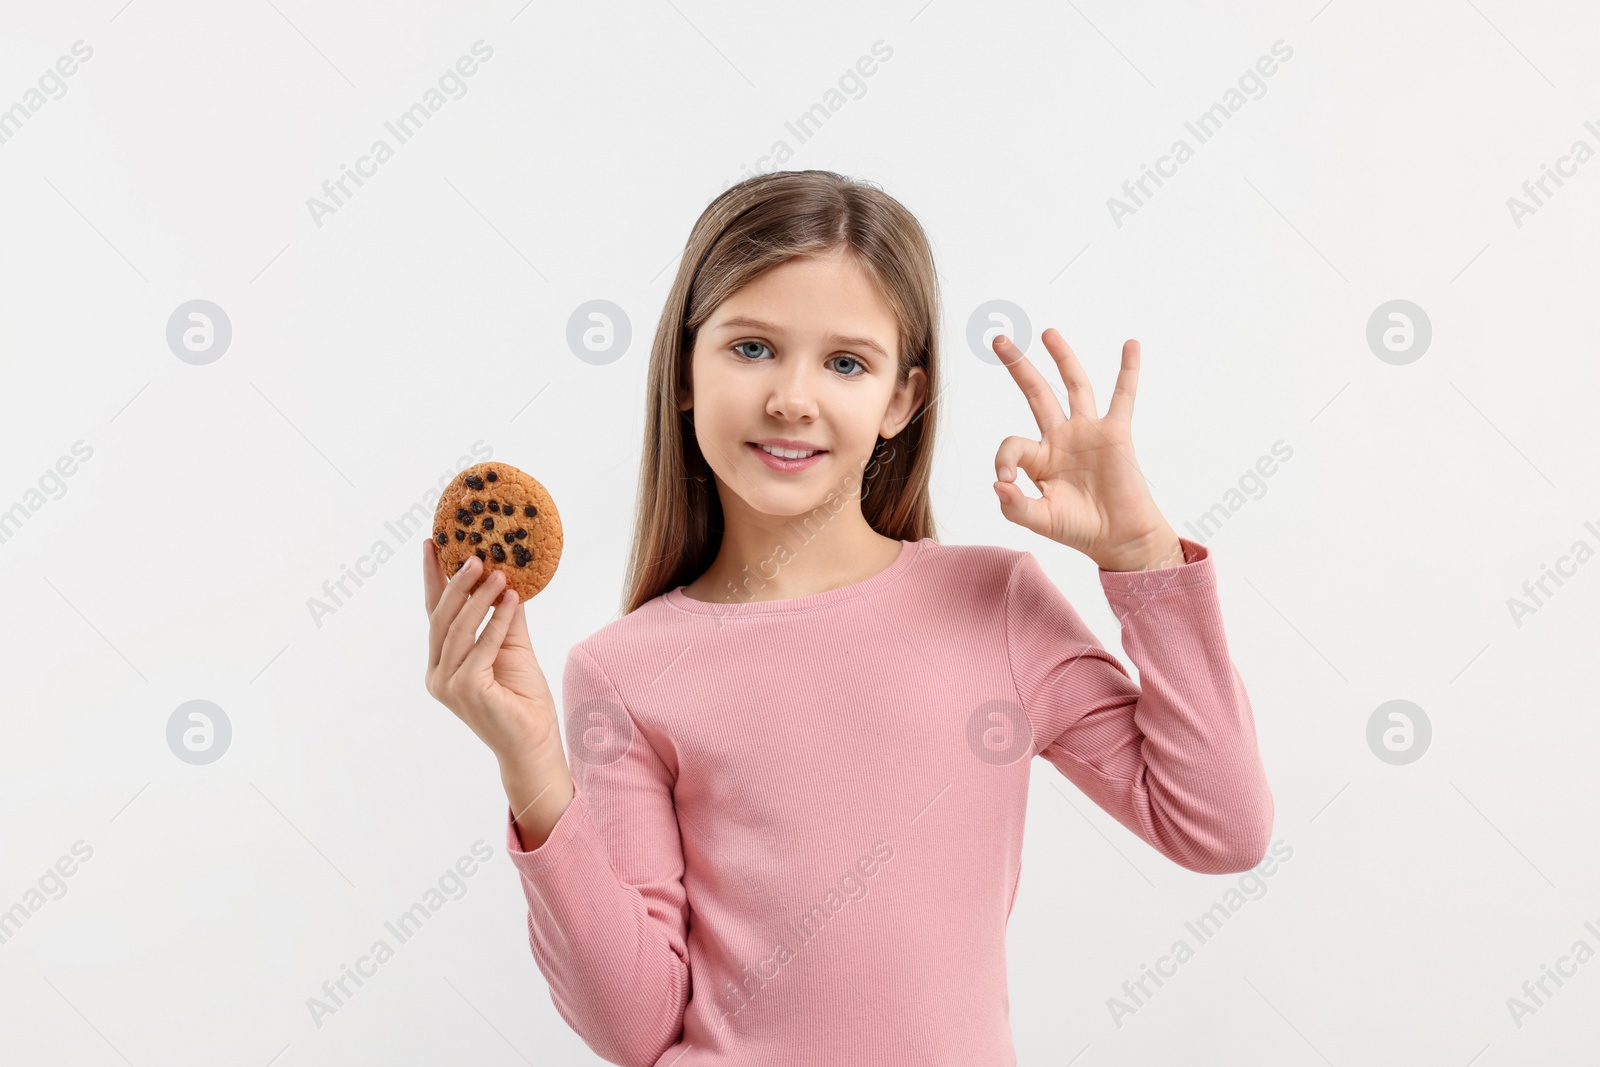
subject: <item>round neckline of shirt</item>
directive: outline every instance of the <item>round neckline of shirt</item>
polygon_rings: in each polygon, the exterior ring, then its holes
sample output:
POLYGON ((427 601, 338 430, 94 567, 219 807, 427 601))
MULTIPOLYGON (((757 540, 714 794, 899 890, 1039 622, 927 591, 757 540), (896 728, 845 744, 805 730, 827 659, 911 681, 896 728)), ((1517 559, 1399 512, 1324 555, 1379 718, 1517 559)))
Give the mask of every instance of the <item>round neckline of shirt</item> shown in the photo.
POLYGON ((901 539, 902 549, 888 566, 866 579, 841 587, 799 597, 741 602, 708 602, 689 597, 683 592, 685 586, 681 585, 663 594, 664 601, 677 610, 698 615, 742 616, 791 613, 810 610, 874 592, 898 578, 917 558, 929 537, 914 541, 901 539))

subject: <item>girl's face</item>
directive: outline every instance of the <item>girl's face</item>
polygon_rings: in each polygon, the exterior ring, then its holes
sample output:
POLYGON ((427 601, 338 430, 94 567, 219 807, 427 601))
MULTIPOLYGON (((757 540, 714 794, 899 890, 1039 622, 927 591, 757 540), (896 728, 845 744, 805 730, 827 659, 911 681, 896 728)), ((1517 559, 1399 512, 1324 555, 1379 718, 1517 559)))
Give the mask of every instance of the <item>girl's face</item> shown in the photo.
MULTIPOLYGON (((913 368, 904 386, 897 382, 899 323, 864 268, 844 249, 823 256, 794 258, 766 271, 720 305, 697 333, 691 364, 692 395, 679 402, 680 410, 692 410, 698 443, 722 490, 732 490, 753 512, 790 517, 811 511, 834 493, 857 498, 878 437, 893 438, 912 420, 923 399, 926 375, 922 368, 913 368), (761 453, 760 442, 821 454, 795 464, 761 453)), ((729 495, 723 491, 724 512, 729 511, 729 495)))

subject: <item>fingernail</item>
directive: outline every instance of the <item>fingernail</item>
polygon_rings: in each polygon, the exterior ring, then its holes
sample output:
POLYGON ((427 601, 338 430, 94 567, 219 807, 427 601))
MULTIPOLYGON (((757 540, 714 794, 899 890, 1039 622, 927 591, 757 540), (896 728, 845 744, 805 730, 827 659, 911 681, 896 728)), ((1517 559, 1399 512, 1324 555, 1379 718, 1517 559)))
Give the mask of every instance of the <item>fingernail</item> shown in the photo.
POLYGON ((1003 343, 1007 341, 1006 335, 1002 334, 998 334, 995 338, 995 344, 999 344, 1003 343))

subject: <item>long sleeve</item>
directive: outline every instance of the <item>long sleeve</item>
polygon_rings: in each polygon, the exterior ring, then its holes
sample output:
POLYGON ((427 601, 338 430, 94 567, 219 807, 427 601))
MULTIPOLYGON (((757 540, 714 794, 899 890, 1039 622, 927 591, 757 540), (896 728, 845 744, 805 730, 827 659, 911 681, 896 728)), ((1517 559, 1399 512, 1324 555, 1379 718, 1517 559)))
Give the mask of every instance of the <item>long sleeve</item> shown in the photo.
POLYGON ((1259 753, 1250 701, 1227 650, 1212 558, 1205 547, 1180 537, 1186 562, 1173 567, 1134 572, 1098 572, 1103 589, 1121 625, 1123 646, 1140 673, 1138 684, 1097 640, 1031 553, 1022 552, 1009 575, 1006 604, 1006 637, 1014 684, 1034 735, 1035 750, 1119 822, 1179 865, 1202 874, 1245 871, 1260 861, 1269 842, 1275 806, 1259 753))
POLYGON ((672 792, 673 776, 633 720, 603 669, 576 645, 568 654, 562 679, 567 755, 574 782, 574 797, 541 847, 525 852, 508 806, 507 850, 519 873, 527 902, 529 943, 558 1012, 598 1056, 621 1065, 653 1065, 680 1037, 690 987, 686 941, 688 910, 683 881, 684 863, 672 792))

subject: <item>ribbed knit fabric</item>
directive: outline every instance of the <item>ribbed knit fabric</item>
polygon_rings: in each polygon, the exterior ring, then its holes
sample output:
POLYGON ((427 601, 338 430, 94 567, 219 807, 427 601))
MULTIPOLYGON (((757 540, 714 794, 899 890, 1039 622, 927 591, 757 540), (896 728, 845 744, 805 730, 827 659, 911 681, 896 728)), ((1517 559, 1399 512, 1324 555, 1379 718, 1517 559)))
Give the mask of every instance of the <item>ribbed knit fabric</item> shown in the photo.
POLYGON ((1180 866, 1204 873, 1242 872, 1263 858, 1275 814, 1244 686, 1228 655, 1210 552, 1184 538, 1185 564, 1147 572, 1098 572, 1140 685, 1096 639, 1030 552, 994 547, 909 540, 888 568, 853 586, 786 600, 711 605, 672 589, 579 642, 568 655, 561 685, 574 798, 541 848, 524 851, 508 807, 507 848, 526 892, 530 946, 559 1013, 600 1057, 618 1064, 661 1067, 829 1065, 996 1067, 1013 1064, 1004 937, 1018 881, 1030 765, 1038 754, 1128 829, 1180 866))

